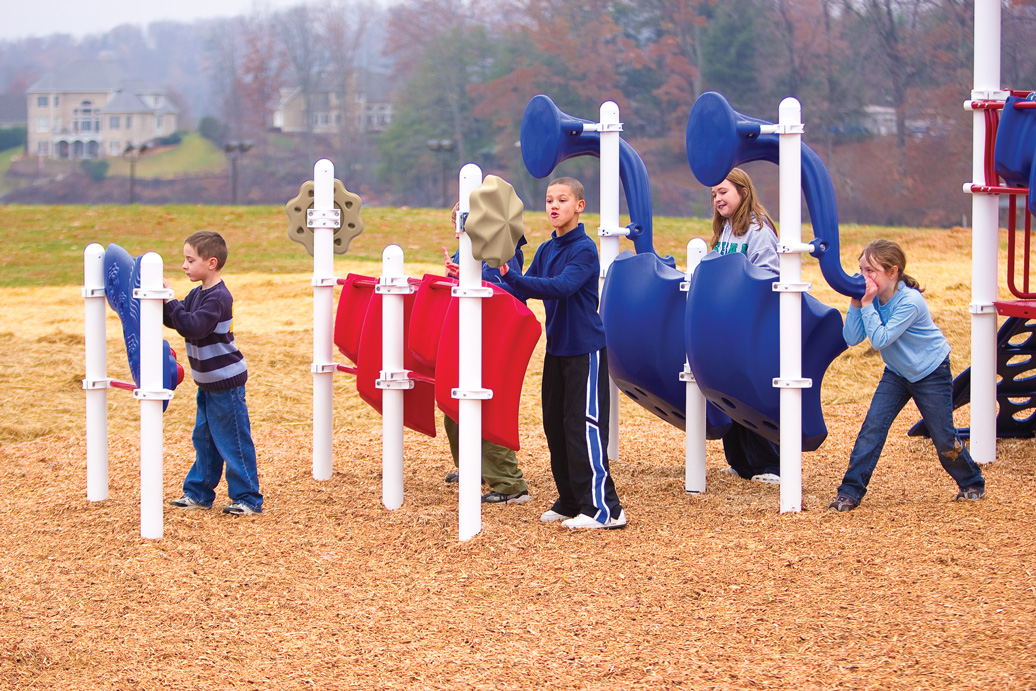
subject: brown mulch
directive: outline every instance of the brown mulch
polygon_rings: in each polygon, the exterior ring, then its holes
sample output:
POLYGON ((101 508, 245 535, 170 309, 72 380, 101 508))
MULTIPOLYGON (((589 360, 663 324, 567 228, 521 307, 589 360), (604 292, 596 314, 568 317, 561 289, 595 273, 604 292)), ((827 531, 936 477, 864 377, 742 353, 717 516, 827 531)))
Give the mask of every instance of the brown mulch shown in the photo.
MULTIPOLYGON (((236 689, 378 688, 1015 689, 1036 687, 1035 441, 1000 440, 997 461, 984 467, 990 493, 984 502, 952 502, 956 487, 940 468, 929 440, 904 436, 917 413, 911 405, 898 419, 864 504, 850 515, 827 511, 880 369, 880 358, 857 346, 834 363, 823 383, 829 438, 819 451, 804 455, 802 514, 779 514, 778 488, 729 478, 718 443, 709 442, 707 494, 690 496, 683 491, 683 435, 623 399, 621 459, 612 463, 616 485, 631 522, 626 530, 575 534, 537 520, 555 498, 537 403, 542 339, 523 395, 521 464, 534 494, 529 505, 485 507, 482 532, 469 542, 458 542, 456 488, 441 481, 451 467, 445 440, 407 432, 404 506, 393 512, 381 506, 381 420, 355 398, 348 376, 335 380, 334 476, 324 483, 312 480, 310 411, 311 307, 308 277, 231 276, 227 279, 238 301, 237 337, 250 366, 249 399, 266 503, 262 517, 230 517, 214 511, 166 511, 162 540, 140 538, 137 413, 128 396, 110 394, 110 497, 97 503, 86 501, 82 390, 82 303, 77 288, 0 290, 0 584, 0 688, 35 689, 223 688, 236 689)), ((173 499, 192 460, 193 386, 188 379, 170 406, 165 427, 165 496, 173 499)), ((967 365, 967 294, 932 274, 932 308, 955 348, 954 371, 967 365)), ((117 320, 108 323, 111 376, 126 376, 117 320)))

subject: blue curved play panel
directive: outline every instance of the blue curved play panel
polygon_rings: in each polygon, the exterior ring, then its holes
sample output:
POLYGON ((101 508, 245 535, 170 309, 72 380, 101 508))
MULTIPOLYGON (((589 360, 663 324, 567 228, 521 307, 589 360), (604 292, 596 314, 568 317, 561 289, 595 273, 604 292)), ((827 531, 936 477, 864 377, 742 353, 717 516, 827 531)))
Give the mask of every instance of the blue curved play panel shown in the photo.
MULTIPOLYGON (((745 255, 737 253, 728 255, 708 254, 693 273, 686 302, 685 339, 688 361, 699 386, 707 399, 733 420, 779 444, 779 389, 773 386, 773 380, 779 376, 779 293, 773 291, 774 275, 751 264, 745 255)), ((822 378, 830 363, 847 347, 842 335, 841 313, 806 294, 802 301, 802 376, 812 380, 812 387, 802 390, 802 450, 815 451, 827 436, 820 399, 822 378)))
POLYGON ((1012 95, 1006 99, 997 129, 994 151, 994 167, 998 175, 1003 178, 1006 185, 1014 187, 1027 187, 1030 191, 1028 202, 1030 212, 1036 213, 1036 196, 1033 192, 1036 188, 1036 168, 1033 164, 1036 157, 1036 108, 1016 108, 1015 103, 1036 101, 1036 92, 1023 98, 1012 95))
MULTIPOLYGON (((605 327, 610 375, 620 390, 648 411, 681 429, 685 429, 686 385, 679 377, 684 368, 685 354, 683 328, 687 294, 679 289, 685 274, 662 263, 656 255, 624 251, 612 263, 602 290, 600 311, 605 327)), ((706 405, 706 436, 711 439, 720 438, 729 428, 731 420, 712 405, 706 405)))
MULTIPOLYGON (((140 267, 141 257, 132 257, 125 249, 115 244, 109 244, 105 251, 103 265, 106 301, 119 317, 123 328, 123 333, 130 372, 135 384, 140 388, 140 299, 133 297, 133 290, 140 287, 140 267)), ((163 387, 169 390, 175 389, 181 378, 177 361, 171 351, 168 341, 163 340, 163 387)), ((170 401, 164 401, 164 410, 170 401)))

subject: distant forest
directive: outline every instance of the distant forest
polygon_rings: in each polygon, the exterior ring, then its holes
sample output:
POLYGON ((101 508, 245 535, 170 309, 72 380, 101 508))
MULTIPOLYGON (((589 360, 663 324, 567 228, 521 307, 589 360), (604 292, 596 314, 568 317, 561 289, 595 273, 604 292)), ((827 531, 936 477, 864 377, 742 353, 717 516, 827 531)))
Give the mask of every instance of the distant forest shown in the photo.
MULTIPOLYGON (((454 0, 406 0, 386 10, 368 0, 332 0, 224 20, 125 26, 78 40, 66 35, 0 42, 0 92, 18 94, 51 69, 75 59, 108 56, 122 61, 139 76, 169 90, 189 128, 210 117, 235 136, 267 141, 275 100, 282 87, 315 88, 318 79, 339 79, 357 66, 381 73, 394 90, 394 120, 387 130, 370 137, 339 136, 334 142, 309 134, 298 140, 290 173, 303 175, 321 155, 335 160, 349 189, 364 188, 382 204, 434 205, 441 203, 442 175, 470 160, 512 181, 527 202, 539 207, 542 184, 526 174, 516 142, 524 106, 535 93, 547 93, 565 113, 594 121, 603 100, 619 103, 624 137, 646 160, 657 214, 705 215, 708 198, 688 169, 683 142, 687 116, 697 96, 708 89, 723 93, 736 110, 752 117, 775 121, 780 100, 792 95, 801 101, 807 142, 826 161, 835 182, 841 219, 861 223, 946 226, 967 222, 971 202, 959 190, 971 173, 971 116, 960 106, 970 95, 973 79, 973 2, 966 0, 623 0, 559 3, 548 0, 485 2, 454 0), (881 135, 867 125, 868 106, 891 109, 892 131, 881 135), (452 141, 453 151, 431 151, 429 140, 452 141)), ((1003 88, 1036 90, 1036 0, 1003 1, 1001 67, 1003 88)), ((567 161, 564 172, 582 176, 590 191, 596 184, 596 161, 567 161)), ((771 207, 776 207, 775 170, 753 167, 771 207)), ((256 156, 250 165, 262 166, 267 159, 256 156)))

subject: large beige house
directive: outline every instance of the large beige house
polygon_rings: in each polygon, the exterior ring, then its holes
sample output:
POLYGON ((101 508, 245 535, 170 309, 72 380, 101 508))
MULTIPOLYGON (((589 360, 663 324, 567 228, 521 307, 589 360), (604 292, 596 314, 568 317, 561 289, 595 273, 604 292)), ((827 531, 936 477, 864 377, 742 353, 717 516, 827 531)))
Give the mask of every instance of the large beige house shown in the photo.
MULTIPOLYGON (((342 99, 330 78, 325 75, 320 78, 310 98, 310 107, 313 132, 320 134, 361 134, 382 131, 392 122, 393 111, 387 75, 373 73, 361 68, 351 72, 346 88, 346 98, 342 99)), ((273 112, 273 127, 284 132, 306 132, 305 100, 301 88, 281 89, 280 98, 273 112)))
POLYGON ((138 147, 154 139, 173 134, 178 128, 178 111, 168 100, 164 91, 131 80, 115 62, 99 60, 74 62, 43 77, 27 90, 28 141, 27 152, 38 157, 69 159, 87 159, 119 156, 130 147, 138 147))

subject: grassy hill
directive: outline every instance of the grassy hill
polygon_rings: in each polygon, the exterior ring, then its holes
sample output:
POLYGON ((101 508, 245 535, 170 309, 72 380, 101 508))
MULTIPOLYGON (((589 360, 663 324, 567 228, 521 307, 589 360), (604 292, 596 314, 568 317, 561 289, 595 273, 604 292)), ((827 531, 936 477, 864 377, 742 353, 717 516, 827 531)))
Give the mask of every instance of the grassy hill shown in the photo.
MULTIPOLYGON (((218 173, 226 169, 227 164, 225 156, 219 148, 196 132, 184 134, 181 144, 144 153, 137 162, 135 176, 141 179, 164 178, 192 175, 218 173)), ((109 159, 109 176, 129 176, 130 162, 117 157, 109 159)))

